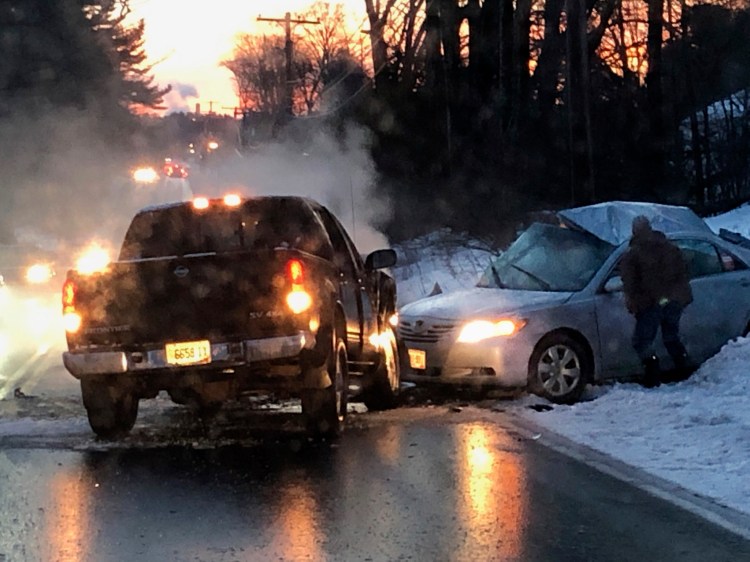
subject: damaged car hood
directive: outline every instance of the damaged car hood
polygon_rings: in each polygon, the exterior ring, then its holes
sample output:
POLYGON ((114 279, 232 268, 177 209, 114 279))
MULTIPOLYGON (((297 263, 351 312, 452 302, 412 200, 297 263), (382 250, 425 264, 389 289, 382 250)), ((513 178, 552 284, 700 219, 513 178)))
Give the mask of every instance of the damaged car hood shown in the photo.
POLYGON ((406 305, 400 309, 399 314, 403 316, 425 316, 444 319, 460 319, 468 317, 490 317, 519 310, 524 308, 565 302, 573 293, 565 292, 549 292, 487 288, 471 288, 425 298, 406 305))
POLYGON ((677 232, 697 232, 703 234, 713 234, 710 228, 697 214, 687 207, 651 203, 615 201, 563 210, 557 213, 563 223, 570 227, 582 229, 591 233, 603 240, 617 246, 631 238, 633 219, 640 215, 646 216, 650 221, 653 228, 667 234, 677 232))

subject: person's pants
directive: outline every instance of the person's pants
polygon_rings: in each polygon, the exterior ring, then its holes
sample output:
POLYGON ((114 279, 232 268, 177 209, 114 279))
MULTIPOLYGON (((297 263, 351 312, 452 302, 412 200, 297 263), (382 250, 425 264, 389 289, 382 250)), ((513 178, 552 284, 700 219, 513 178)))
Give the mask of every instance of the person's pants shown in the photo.
POLYGON ((679 324, 683 309, 683 305, 670 300, 665 306, 654 305, 636 314, 636 324, 632 340, 633 346, 641 361, 645 361, 654 355, 653 344, 660 326, 661 327, 663 343, 676 365, 681 366, 687 356, 685 348, 680 339, 679 332, 679 324))

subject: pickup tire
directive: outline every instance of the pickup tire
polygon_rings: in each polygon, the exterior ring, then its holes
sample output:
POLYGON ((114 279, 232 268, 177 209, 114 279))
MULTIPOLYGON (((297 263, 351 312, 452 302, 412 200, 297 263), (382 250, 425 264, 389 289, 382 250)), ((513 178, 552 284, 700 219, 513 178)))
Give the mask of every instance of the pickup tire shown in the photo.
POLYGON ((302 414, 306 417, 308 430, 315 435, 327 437, 336 437, 342 433, 347 410, 349 379, 348 375, 347 354, 345 343, 339 336, 334 336, 335 343, 332 347, 327 368, 331 383, 326 389, 304 389, 301 393, 302 414))
POLYGON ((113 383, 96 380, 81 380, 82 399, 87 412, 89 423, 95 434, 100 438, 109 440, 118 438, 127 435, 134 425, 138 414, 138 399, 131 391, 113 383))
POLYGON ((362 398, 369 411, 379 411, 391 409, 397 406, 400 383, 400 371, 399 354, 397 341, 392 329, 388 328, 385 332, 378 360, 372 371, 367 374, 363 381, 362 398))

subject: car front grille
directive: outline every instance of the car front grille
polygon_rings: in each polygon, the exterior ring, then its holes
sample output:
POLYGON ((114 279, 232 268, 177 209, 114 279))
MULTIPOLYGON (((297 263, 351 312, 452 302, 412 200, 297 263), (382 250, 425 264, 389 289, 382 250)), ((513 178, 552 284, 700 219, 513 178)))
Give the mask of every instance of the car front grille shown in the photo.
POLYGON ((455 323, 440 322, 430 323, 432 322, 417 320, 419 321, 401 321, 399 324, 399 335, 404 342, 425 343, 435 343, 450 336, 456 327, 455 323))

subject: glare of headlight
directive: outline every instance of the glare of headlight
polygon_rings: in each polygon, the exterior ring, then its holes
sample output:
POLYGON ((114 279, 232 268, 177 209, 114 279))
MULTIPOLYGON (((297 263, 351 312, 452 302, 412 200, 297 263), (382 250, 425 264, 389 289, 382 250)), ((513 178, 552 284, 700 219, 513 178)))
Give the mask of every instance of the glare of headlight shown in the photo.
POLYGON ((0 332, 0 361, 4 360, 9 355, 10 349, 10 343, 8 337, 4 334, 0 332))
POLYGON ((53 313, 50 309, 36 299, 27 299, 23 304, 23 315, 27 330, 34 336, 39 336, 45 332, 52 323, 54 318, 53 313))
POLYGON ((389 317, 388 321, 390 325, 394 328, 398 326, 399 318, 398 314, 394 313, 389 317))
POLYGON ((140 167, 133 171, 133 178, 135 182, 141 183, 145 183, 149 184, 157 181, 159 176, 155 169, 152 167, 140 167))
POLYGON ((202 210, 205 209, 209 207, 209 200, 205 197, 197 197, 193 199, 193 207, 198 210, 202 210))
POLYGON ((76 270, 83 275, 90 275, 99 272, 105 271, 110 261, 109 253, 99 245, 92 245, 76 260, 76 270))
POLYGON ((294 314, 299 314, 309 309, 312 304, 312 298, 305 290, 294 290, 287 294, 286 301, 289 308, 294 314))
POLYGON ((372 345, 378 350, 387 348, 390 343, 390 335, 388 331, 384 332, 372 334, 369 339, 371 345, 372 345))
POLYGON ((74 312, 66 312, 63 317, 63 324, 66 332, 71 333, 75 333, 81 328, 82 320, 79 314, 74 312))
POLYGON ((39 284, 48 282, 54 275, 52 268, 49 264, 34 264, 27 269, 25 276, 27 282, 34 284, 39 284))
POLYGON ((241 199, 239 195, 234 193, 225 195, 223 199, 224 203, 228 206, 239 206, 241 203, 241 199))
POLYGON ((478 320, 467 323, 462 329, 457 341, 463 343, 475 343, 490 338, 502 336, 510 336, 517 332, 526 322, 516 320, 504 319, 496 322, 492 322, 484 320, 478 320))
POLYGON ((209 141, 207 145, 208 149, 212 150, 216 150, 219 146, 219 143, 215 141, 209 141))

